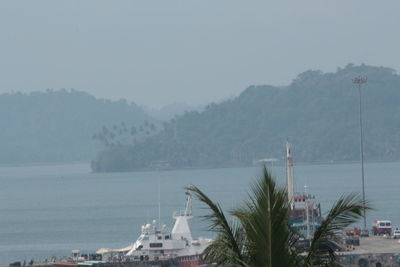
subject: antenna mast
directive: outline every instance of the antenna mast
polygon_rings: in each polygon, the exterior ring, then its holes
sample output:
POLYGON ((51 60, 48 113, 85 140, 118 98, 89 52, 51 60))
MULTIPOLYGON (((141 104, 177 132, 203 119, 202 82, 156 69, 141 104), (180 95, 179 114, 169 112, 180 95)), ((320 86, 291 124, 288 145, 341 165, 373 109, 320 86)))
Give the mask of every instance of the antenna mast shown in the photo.
POLYGON ((192 214, 192 197, 191 192, 187 191, 185 193, 187 197, 186 198, 186 202, 185 207, 184 216, 191 216, 192 214))
MULTIPOLYGON (((362 84, 366 83, 367 81, 367 77, 358 76, 352 80, 354 84, 358 84, 359 100, 359 117, 360 137, 360 158, 361 166, 362 186, 362 196, 364 204, 365 209, 365 191, 364 172, 364 165, 363 144, 363 136, 362 115, 362 94, 361 90, 362 84)), ((366 231, 367 230, 366 221, 366 214, 364 209, 363 214, 364 229, 362 230, 366 231)))
POLYGON ((291 147, 288 141, 286 139, 286 159, 287 179, 287 184, 288 200, 291 207, 292 207, 293 203, 294 195, 293 174, 293 163, 291 151, 291 147))
POLYGON ((310 230, 309 213, 309 205, 307 191, 308 186, 306 184, 304 187, 305 202, 306 208, 306 236, 307 240, 310 240, 310 230))
POLYGON ((161 209, 160 205, 161 207, 160 201, 161 203, 160 198, 160 179, 158 179, 158 219, 159 229, 161 229, 161 209))

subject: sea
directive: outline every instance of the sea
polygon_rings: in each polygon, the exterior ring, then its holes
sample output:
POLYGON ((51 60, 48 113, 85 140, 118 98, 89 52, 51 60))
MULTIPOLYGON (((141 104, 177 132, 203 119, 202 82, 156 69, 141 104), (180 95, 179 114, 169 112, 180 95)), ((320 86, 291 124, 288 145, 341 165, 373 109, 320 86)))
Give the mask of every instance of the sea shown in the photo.
MULTIPOLYGON (((173 223, 172 215, 174 211, 183 210, 185 203, 185 187, 195 185, 205 192, 211 199, 219 203, 225 211, 241 206, 248 195, 250 187, 262 173, 262 167, 208 169, 117 173, 92 173, 88 164, 65 164, 18 166, 0 166, 0 264, 26 260, 42 261, 53 256, 61 257, 70 255, 72 250, 79 249, 83 253, 92 253, 101 248, 123 248, 134 242, 140 233, 141 225, 157 220, 171 228, 173 223)), ((360 164, 353 164, 296 165, 294 169, 295 189, 299 192, 303 192, 306 185, 308 193, 315 195, 325 213, 342 194, 353 192, 362 192, 360 164)), ((365 164, 365 180, 366 198, 375 209, 367 214, 368 227, 374 219, 390 219, 394 226, 400 226, 400 213, 398 209, 400 205, 400 162, 365 164)), ((213 237, 207 230, 208 223, 201 219, 209 210, 201 203, 194 198, 193 207, 194 218, 190 220, 193 236, 213 237)), ((285 166, 272 165, 268 167, 280 185, 285 185, 285 166)))

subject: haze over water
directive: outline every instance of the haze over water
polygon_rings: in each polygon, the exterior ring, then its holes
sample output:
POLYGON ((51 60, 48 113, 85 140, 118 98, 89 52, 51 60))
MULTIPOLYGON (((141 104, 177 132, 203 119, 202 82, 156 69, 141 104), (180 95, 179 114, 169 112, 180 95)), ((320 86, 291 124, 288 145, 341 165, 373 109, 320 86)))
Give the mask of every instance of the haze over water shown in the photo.
POLYGON ((400 1, 388 0, 384 2, 367 0, 305 1, 267 1, 207 0, 192 2, 171 0, 167 1, 131 1, 77 0, 59 1, 37 0, 33 1, 1 1, 0 16, 0 41, 2 45, 0 68, 2 75, 0 93, 12 91, 36 91, 48 88, 73 88, 86 91, 96 96, 114 99, 125 98, 139 104, 157 107, 176 102, 184 102, 192 105, 205 104, 238 95, 243 89, 252 84, 287 85, 299 73, 309 69, 319 69, 330 72, 349 63, 385 66, 399 70, 398 49, 400 42, 398 33, 400 1))
MULTIPOLYGON (((7 263, 18 260, 43 259, 53 256, 67 256, 72 249, 79 249, 83 252, 93 252, 101 247, 120 248, 127 246, 138 237, 141 225, 158 217, 158 185, 160 185, 161 211, 162 222, 172 227, 172 212, 184 208, 184 187, 191 184, 197 185, 213 199, 221 202, 222 206, 227 210, 240 203, 247 193, 250 183, 261 171, 260 167, 169 171, 156 172, 112 173, 92 174, 87 164, 67 165, 0 167, 0 257, 0 263, 7 263)), ((322 206, 323 212, 327 210, 338 196, 345 192, 361 191, 360 164, 333 164, 331 165, 309 165, 295 166, 295 182, 297 191, 303 190, 303 186, 307 184, 309 193, 315 194, 322 206)), ((395 227, 400 225, 400 215, 396 212, 400 198, 398 193, 400 165, 396 163, 366 163, 366 198, 371 201, 375 209, 368 214, 368 226, 375 219, 391 219, 395 227)), ((192 221, 193 237, 211 235, 205 231, 205 226, 196 216, 192 221)), ((280 182, 285 183, 285 169, 281 166, 272 166, 271 170, 280 182)), ((201 204, 194 200, 194 215, 200 215, 206 212, 201 204)))

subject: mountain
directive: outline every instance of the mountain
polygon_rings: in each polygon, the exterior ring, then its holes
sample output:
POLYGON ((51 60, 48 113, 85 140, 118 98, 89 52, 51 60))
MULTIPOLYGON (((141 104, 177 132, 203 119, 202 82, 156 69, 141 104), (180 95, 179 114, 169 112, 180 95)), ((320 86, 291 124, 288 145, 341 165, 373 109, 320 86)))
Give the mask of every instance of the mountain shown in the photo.
POLYGON ((142 108, 143 110, 153 118, 154 118, 160 121, 167 121, 175 117, 176 116, 182 115, 185 111, 197 110, 201 110, 204 108, 201 106, 192 106, 188 104, 181 102, 177 102, 175 103, 169 104, 160 108, 152 108, 144 106, 142 108))
POLYGON ((98 99, 86 93, 73 90, 48 90, 44 92, 35 92, 27 94, 21 93, 8 93, 0 95, 0 123, 1 127, 0 136, 0 164, 16 163, 89 161, 103 148, 98 142, 92 139, 93 134, 99 131, 104 127, 112 127, 115 123, 122 123, 135 125, 141 123, 145 120, 152 120, 135 104, 129 103, 125 100, 113 101, 98 99))
POLYGON ((362 88, 365 160, 400 160, 400 77, 393 69, 363 65, 357 66, 350 64, 343 68, 338 68, 335 73, 325 73, 311 70, 301 73, 288 86, 280 87, 266 85, 250 86, 237 97, 223 102, 210 104, 202 111, 187 112, 165 123, 162 131, 136 144, 106 150, 99 154, 92 163, 93 171, 126 171, 150 168, 157 161, 174 168, 201 167, 242 166, 250 165, 253 160, 265 158, 277 158, 283 160, 285 139, 288 138, 293 145, 295 162, 313 162, 352 161, 359 160, 359 130, 358 109, 359 97, 356 85, 351 80, 358 75, 368 76, 368 81, 362 88))

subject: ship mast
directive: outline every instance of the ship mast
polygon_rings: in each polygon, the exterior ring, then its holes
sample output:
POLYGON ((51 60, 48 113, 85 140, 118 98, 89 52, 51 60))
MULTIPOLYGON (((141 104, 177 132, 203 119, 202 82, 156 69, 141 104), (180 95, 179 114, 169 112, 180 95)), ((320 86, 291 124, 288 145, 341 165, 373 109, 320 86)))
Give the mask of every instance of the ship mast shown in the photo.
POLYGON ((185 207, 184 216, 188 216, 188 217, 192 215, 192 196, 190 192, 188 191, 185 193, 187 197, 186 198, 186 202, 185 207))
POLYGON ((173 239, 179 239, 183 238, 189 241, 193 240, 192 239, 191 231, 188 222, 188 220, 192 218, 192 198, 191 194, 188 190, 186 193, 186 199, 185 210, 175 213, 173 217, 176 220, 173 228, 171 232, 171 235, 173 239))
POLYGON ((291 147, 288 141, 286 141, 286 161, 287 181, 287 188, 288 200, 291 208, 293 206, 294 198, 294 193, 293 174, 293 163, 291 151, 291 147))

